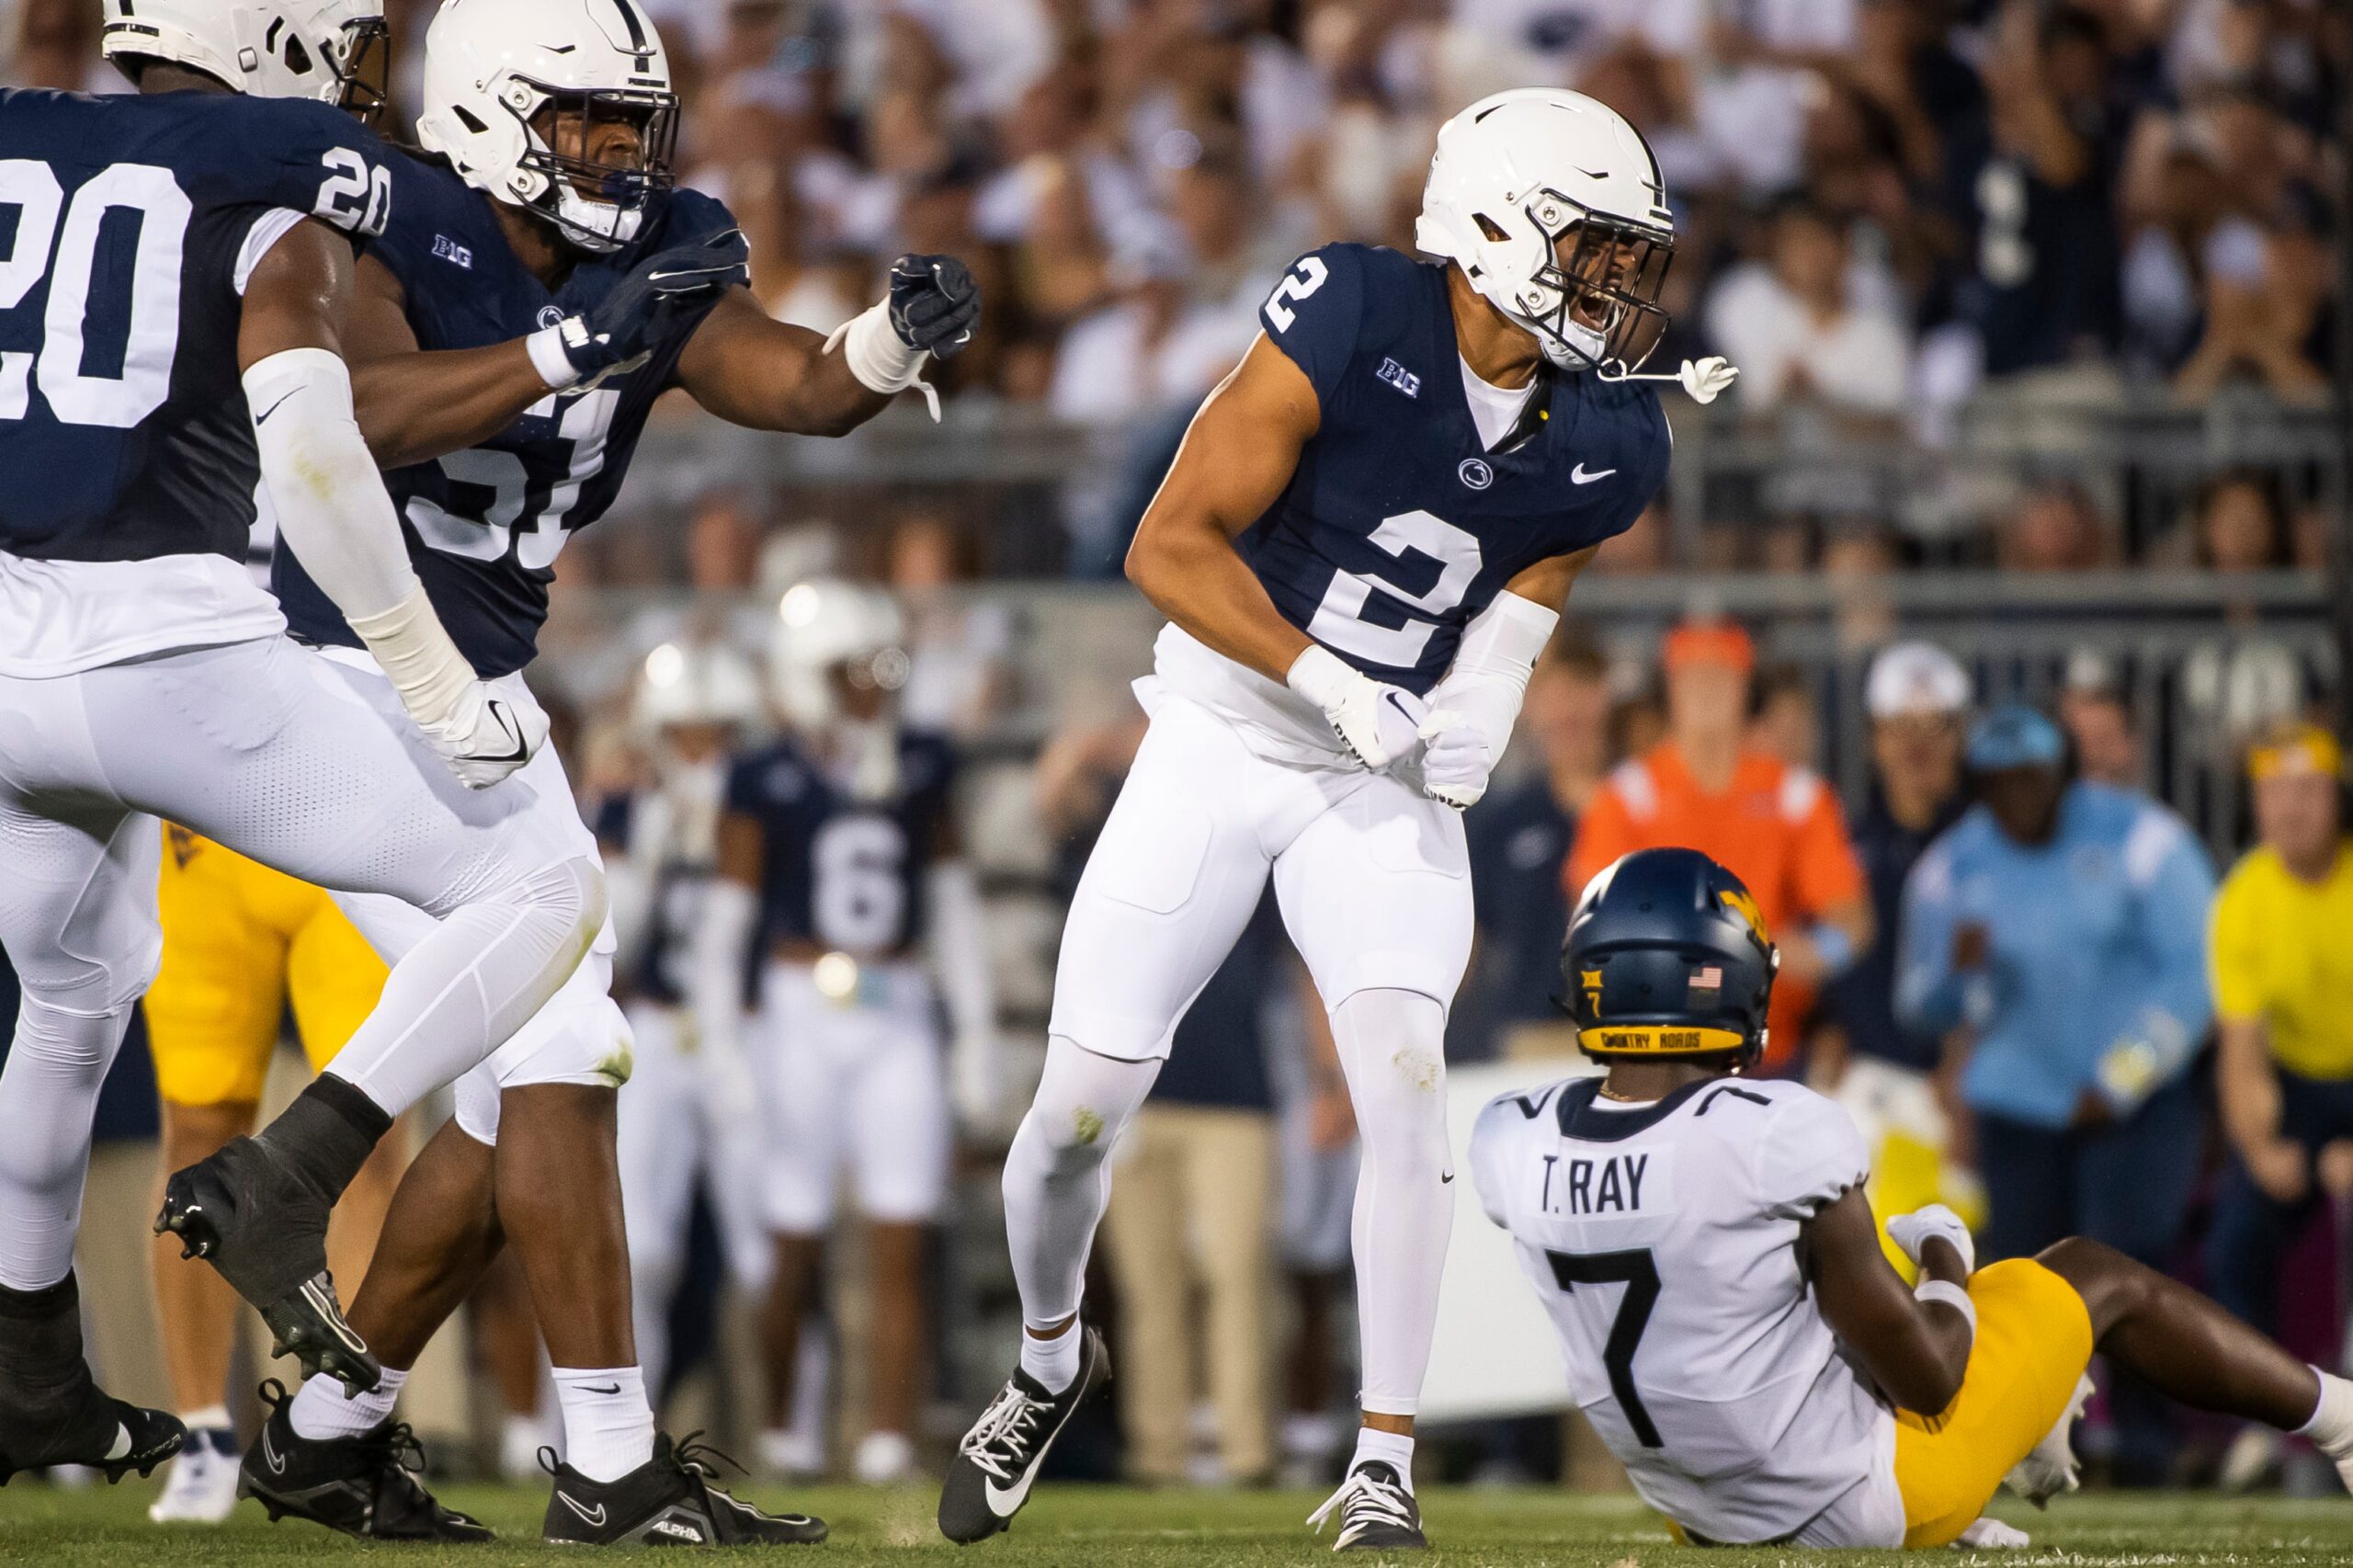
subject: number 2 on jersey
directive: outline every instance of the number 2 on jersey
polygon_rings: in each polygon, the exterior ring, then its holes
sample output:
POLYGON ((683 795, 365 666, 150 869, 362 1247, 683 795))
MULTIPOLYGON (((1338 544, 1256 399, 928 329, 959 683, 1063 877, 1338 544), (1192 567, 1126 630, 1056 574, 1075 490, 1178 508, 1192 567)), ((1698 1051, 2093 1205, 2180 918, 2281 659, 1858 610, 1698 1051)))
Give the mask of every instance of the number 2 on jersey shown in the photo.
POLYGON ((1625 1288, 1604 1346, 1603 1363, 1610 1389, 1636 1437, 1647 1449, 1662 1448, 1662 1438, 1635 1386, 1631 1364, 1660 1293, 1661 1281, 1651 1252, 1645 1248, 1582 1255, 1552 1252, 1546 1253, 1558 1285, 1566 1292, 1577 1285, 1622 1284, 1625 1288))
POLYGON ((1320 289, 1328 277, 1328 267, 1319 256, 1310 255, 1302 257, 1277 286, 1265 305, 1266 313, 1279 330, 1288 330, 1296 319, 1295 312, 1286 301, 1303 301, 1320 289))

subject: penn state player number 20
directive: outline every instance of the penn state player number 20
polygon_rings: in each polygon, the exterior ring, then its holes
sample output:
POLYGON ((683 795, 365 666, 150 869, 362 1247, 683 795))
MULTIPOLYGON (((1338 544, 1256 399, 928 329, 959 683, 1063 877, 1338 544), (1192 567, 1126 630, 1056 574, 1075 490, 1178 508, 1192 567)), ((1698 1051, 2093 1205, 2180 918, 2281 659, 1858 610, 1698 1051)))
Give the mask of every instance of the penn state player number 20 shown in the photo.
POLYGON ((1661 1278, 1649 1249, 1631 1249, 1594 1254, 1546 1253, 1557 1283, 1566 1292, 1577 1285, 1623 1284, 1625 1289, 1604 1346, 1603 1363, 1611 1390, 1637 1439, 1646 1448, 1656 1449, 1664 1445, 1655 1425, 1637 1392, 1631 1364, 1660 1294, 1661 1278))
MULTIPOLYGON (((45 276, 51 278, 40 350, 0 353, 0 419, 23 419, 30 415, 30 388, 36 381, 53 416, 63 424, 133 428, 167 397, 178 342, 181 261, 193 205, 165 168, 142 164, 111 164, 79 187, 69 205, 54 169, 38 159, 0 159, 0 209, 16 209, 13 243, 0 267, 0 312, 17 309, 45 276), (97 256, 105 217, 111 209, 133 210, 140 216, 129 269, 128 323, 119 375, 85 373, 85 331, 95 278, 120 277, 119 263, 100 271, 97 256)), ((107 301, 101 305, 123 309, 124 302, 107 301)))

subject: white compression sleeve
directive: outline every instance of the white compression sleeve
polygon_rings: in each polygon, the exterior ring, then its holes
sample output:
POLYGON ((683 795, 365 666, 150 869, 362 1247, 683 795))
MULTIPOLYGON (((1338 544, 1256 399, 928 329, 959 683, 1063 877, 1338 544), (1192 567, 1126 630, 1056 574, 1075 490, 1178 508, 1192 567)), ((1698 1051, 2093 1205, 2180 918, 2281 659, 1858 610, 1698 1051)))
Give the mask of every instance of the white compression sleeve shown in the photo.
POLYGON ((1431 712, 1451 711, 1468 718, 1487 739, 1493 762, 1499 763, 1513 733, 1532 668, 1558 624, 1560 613, 1506 590, 1467 625, 1449 671, 1427 695, 1431 712))
POLYGON ((913 385, 922 393, 934 424, 941 419, 938 391, 921 380, 921 371, 930 357, 927 351, 911 349, 903 343, 891 324, 887 298, 835 329, 825 340, 824 352, 840 351, 854 378, 873 392, 890 396, 913 385))
POLYGON ((243 383, 253 417, 260 463, 285 540, 325 595, 349 618, 372 617, 392 609, 419 587, 393 506, 356 420, 348 370, 341 358, 324 348, 298 348, 263 358, 244 373, 243 383))
POLYGON ((448 720, 476 677, 436 615, 414 570, 389 494, 356 422, 348 369, 339 357, 323 348, 301 348, 279 353, 256 363, 243 377, 262 467, 285 544, 341 612, 392 681, 408 712, 427 729, 448 720))
POLYGON ((929 951, 953 1034, 951 1073, 959 1109, 970 1119, 979 1119, 993 1102, 995 1078, 995 1005, 985 925, 977 880, 969 865, 961 860, 945 860, 931 866, 926 881, 930 928, 929 951))

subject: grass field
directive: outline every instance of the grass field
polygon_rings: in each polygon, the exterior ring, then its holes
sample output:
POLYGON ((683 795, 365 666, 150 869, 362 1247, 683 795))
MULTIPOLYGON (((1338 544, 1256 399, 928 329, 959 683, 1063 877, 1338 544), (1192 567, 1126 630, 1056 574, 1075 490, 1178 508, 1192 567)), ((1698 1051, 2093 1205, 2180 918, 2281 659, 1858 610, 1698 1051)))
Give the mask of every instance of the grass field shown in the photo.
MULTIPOLYGON (((0 1561, 81 1568, 374 1562, 462 1563, 476 1568, 549 1561, 535 1534, 547 1493, 535 1489, 454 1485, 444 1495, 508 1538, 496 1546, 445 1549, 360 1545, 305 1525, 268 1525, 250 1502, 221 1528, 153 1527, 143 1514, 153 1488, 135 1482, 74 1494, 18 1483, 0 1491, 0 1561)), ((1011 1534, 971 1551, 979 1568, 1094 1568, 1310 1563, 1324 1557, 1301 1523, 1321 1497, 1307 1494, 1162 1494, 1067 1485, 1041 1491, 1011 1534)), ((2101 1568, 2154 1568, 2206 1563, 2262 1567, 2353 1562, 2353 1497, 2313 1502, 2115 1494, 2063 1500, 2044 1516, 2008 1507, 2000 1511, 2035 1534, 2034 1563, 2101 1568)), ((1430 1489, 1423 1496, 1439 1561, 1467 1568, 1552 1564, 1574 1568, 1658 1568, 1673 1561, 1708 1568, 1832 1561, 1824 1554, 1785 1550, 1699 1552, 1672 1545, 1655 1518, 1624 1497, 1430 1489)), ((833 1542, 811 1551, 811 1566, 894 1563, 956 1551, 935 1533, 930 1491, 884 1493, 827 1487, 792 1494, 790 1501, 830 1520, 833 1542)), ((1896 1558, 1894 1553, 1847 1553, 1835 1561, 1860 1565, 1896 1558)), ((746 1494, 779 1506, 786 1495, 754 1486, 746 1494)))

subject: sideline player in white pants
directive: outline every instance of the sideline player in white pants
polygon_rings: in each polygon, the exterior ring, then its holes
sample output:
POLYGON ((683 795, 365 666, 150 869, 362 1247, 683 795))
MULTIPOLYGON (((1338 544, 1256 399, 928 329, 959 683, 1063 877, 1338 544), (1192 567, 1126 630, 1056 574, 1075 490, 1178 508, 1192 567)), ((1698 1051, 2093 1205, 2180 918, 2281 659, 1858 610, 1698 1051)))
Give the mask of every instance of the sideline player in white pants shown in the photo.
POLYGON ((44 335, 38 352, 0 356, 0 934, 25 985, 0 1109, 0 1471, 73 1460, 143 1471, 178 1447, 179 1423, 100 1395, 82 1358, 72 1261, 96 1095, 160 955, 156 899, 161 815, 301 880, 402 895, 438 918, 334 1065, 268 1128, 171 1178, 164 1219, 257 1307, 302 1363, 366 1388, 377 1367, 342 1319, 325 1267, 324 1233, 332 1202, 400 1110, 482 1059, 563 980, 603 915, 602 878, 566 846, 508 830, 532 799, 528 782, 495 789, 545 738, 460 658, 409 566, 387 494, 356 426, 343 347, 354 262, 348 235, 378 233, 385 222, 384 148, 335 106, 374 96, 362 73, 384 29, 376 0, 303 6, 163 0, 108 20, 102 48, 142 89, 130 99, 18 91, 0 119, 0 197, 17 210, 11 301, 44 335), (283 530, 392 680, 371 691, 283 639, 284 619, 242 566, 257 481, 266 481, 283 530), (84 355, 85 325, 102 312, 129 312, 113 370, 84 355))
MULTIPOLYGON (((1359 1439, 1347 1480, 1315 1521, 1337 1511, 1344 1550, 1426 1547, 1411 1482, 1412 1424, 1427 1360, 1452 1210, 1441 1048, 1447 1011, 1469 954, 1473 919, 1461 812, 1480 799, 1572 583, 1604 540, 1629 528, 1665 480, 1670 441, 1655 394, 1630 378, 1665 323, 1656 301, 1674 233, 1655 162, 1633 127, 1594 99, 1535 88, 1476 103, 1441 129, 1416 239, 1439 263, 1346 244, 1303 256, 1261 308, 1264 333, 1198 415, 1127 558, 1128 575, 1167 616, 1154 676, 1137 686, 1152 723, 1077 890, 1063 935, 1044 1076, 1004 1168, 1007 1221, 1025 1325, 1018 1369, 963 1440, 940 1500, 942 1533, 964 1542, 1001 1530, 1023 1504, 1052 1437, 1106 1369, 1100 1338, 1079 1323, 1080 1282, 1107 1196, 1107 1154, 1153 1083, 1176 1022, 1234 941, 1271 875, 1288 929, 1328 1009, 1363 1141, 1352 1231, 1362 1337, 1359 1439)), ((1691 366, 1686 383, 1711 396, 1723 379, 1691 366)))
POLYGON ((747 1067, 699 1026, 689 1006, 694 936, 716 873, 718 828, 729 755, 762 717, 761 687, 750 662, 722 644, 664 643, 650 653, 633 698, 632 722, 654 767, 653 786, 609 803, 598 816, 620 937, 620 995, 636 1047, 634 1071, 619 1101, 618 1149, 632 1282, 636 1346, 650 1396, 657 1403, 668 1371, 667 1318, 684 1266, 688 1227, 698 1181, 713 1207, 729 1276, 748 1300, 760 1300, 769 1285, 771 1257, 758 1203, 760 1134, 747 1067))
POLYGON ((732 763, 720 833, 720 880, 705 901, 698 1016, 715 1037, 734 1032, 729 1016, 749 960, 758 969, 758 1006, 745 1046, 756 1077, 765 1142, 761 1199, 776 1256, 767 1321, 771 1423, 763 1455, 778 1470, 817 1468, 787 1425, 794 1407, 801 1325, 820 1299, 821 1267, 845 1169, 869 1229, 872 1421, 855 1455, 852 1472, 868 1484, 910 1479, 926 1352, 924 1283, 931 1228, 945 1200, 952 1137, 949 1063, 938 1020, 943 1003, 955 1033, 955 1074, 968 1107, 984 1101, 994 1039, 994 1000, 976 885, 961 858, 952 804, 956 756, 944 735, 899 724, 896 695, 909 673, 902 613, 885 590, 835 580, 798 585, 783 597, 770 660, 771 686, 790 733, 732 763))

